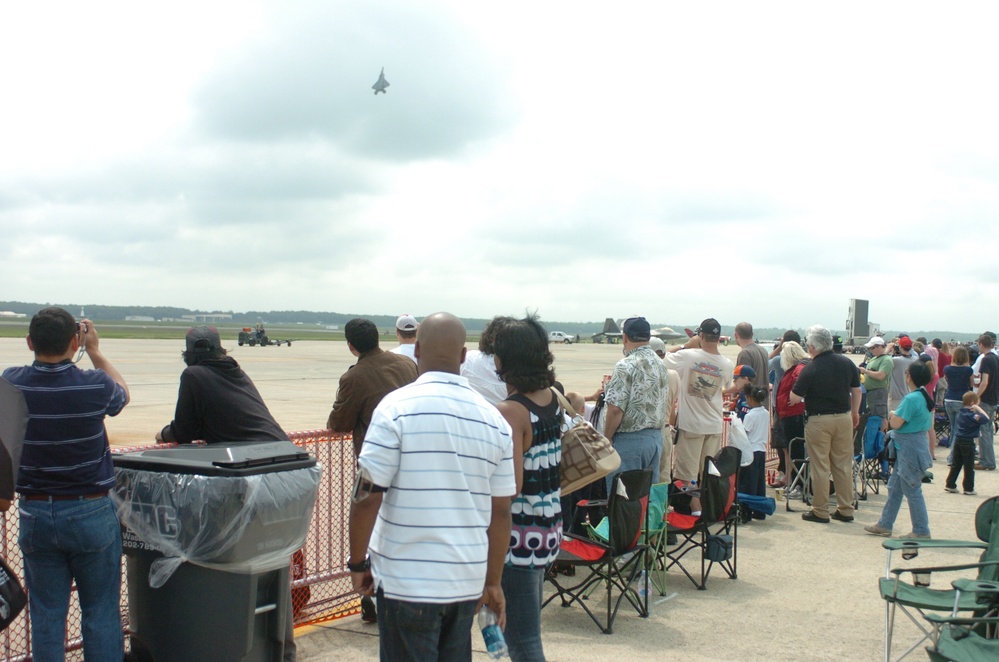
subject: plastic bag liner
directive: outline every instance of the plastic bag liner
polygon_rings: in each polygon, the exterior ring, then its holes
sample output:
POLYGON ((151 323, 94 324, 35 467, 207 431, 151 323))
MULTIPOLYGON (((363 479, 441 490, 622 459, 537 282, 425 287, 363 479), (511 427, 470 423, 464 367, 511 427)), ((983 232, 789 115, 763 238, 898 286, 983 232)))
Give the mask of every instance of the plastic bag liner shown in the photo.
POLYGON ((123 544, 127 555, 130 549, 159 551, 164 556, 152 563, 149 580, 151 588, 160 588, 183 562, 187 562, 228 572, 258 573, 271 571, 287 565, 292 554, 304 544, 308 532, 322 469, 318 466, 244 476, 210 476, 151 471, 116 467, 116 488, 111 492, 123 528, 123 544))

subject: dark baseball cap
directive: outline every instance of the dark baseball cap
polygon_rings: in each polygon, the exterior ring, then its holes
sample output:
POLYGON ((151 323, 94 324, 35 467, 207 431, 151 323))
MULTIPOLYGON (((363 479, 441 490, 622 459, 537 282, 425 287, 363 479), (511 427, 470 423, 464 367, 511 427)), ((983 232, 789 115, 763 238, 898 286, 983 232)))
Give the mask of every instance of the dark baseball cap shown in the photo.
POLYGON ((649 322, 643 317, 632 317, 625 320, 622 327, 623 332, 630 340, 640 341, 649 340, 651 336, 651 328, 649 322))
POLYGON ((220 349, 221 345, 220 337, 215 327, 211 326, 191 327, 186 336, 186 347, 188 352, 195 352, 200 353, 220 349))
POLYGON ((733 372, 733 378, 745 377, 751 379, 756 379, 756 373, 754 369, 748 365, 744 364, 736 365, 733 372))
POLYGON ((713 336, 717 337, 721 335, 721 327, 719 322, 713 318, 704 319, 696 331, 696 333, 702 333, 708 336, 713 336))

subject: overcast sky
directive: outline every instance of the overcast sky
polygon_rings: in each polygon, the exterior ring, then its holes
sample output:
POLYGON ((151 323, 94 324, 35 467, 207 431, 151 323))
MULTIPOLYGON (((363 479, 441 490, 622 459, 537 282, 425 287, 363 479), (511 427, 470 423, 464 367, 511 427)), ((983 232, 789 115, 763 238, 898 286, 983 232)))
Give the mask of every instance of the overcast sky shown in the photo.
POLYGON ((844 325, 850 297, 871 300, 870 318, 886 329, 935 329, 974 332, 999 326, 999 265, 992 235, 999 212, 998 3, 604 2, 331 1, 95 2, 6 2, 0 10, 0 299, 234 310, 303 309, 351 313, 424 315, 441 309, 474 318, 536 310, 548 321, 588 321, 639 313, 661 323, 692 324, 712 315, 728 326, 745 319, 759 326, 844 325), (383 66, 390 86, 384 96, 370 89, 383 66))

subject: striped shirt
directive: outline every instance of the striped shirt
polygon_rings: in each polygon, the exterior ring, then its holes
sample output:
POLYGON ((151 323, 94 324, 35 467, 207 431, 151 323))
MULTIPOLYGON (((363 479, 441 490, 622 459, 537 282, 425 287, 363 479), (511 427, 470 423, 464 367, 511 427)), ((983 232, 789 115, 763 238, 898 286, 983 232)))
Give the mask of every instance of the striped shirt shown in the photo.
POLYGON ((465 378, 444 372, 427 372, 411 384, 387 394, 375 410, 357 464, 367 470, 375 484, 387 487, 369 545, 374 580, 388 598, 411 602, 449 603, 479 599, 482 593, 487 567, 488 544, 487 529, 491 520, 493 497, 513 496, 516 492, 510 426, 495 408, 469 386, 465 378))
POLYGON ((25 398, 29 413, 16 489, 23 494, 84 495, 110 490, 115 482, 107 433, 104 424, 105 415, 116 416, 126 404, 126 391, 102 370, 80 370, 70 360, 54 364, 36 361, 30 366, 10 368, 4 371, 3 377, 21 390, 25 398))

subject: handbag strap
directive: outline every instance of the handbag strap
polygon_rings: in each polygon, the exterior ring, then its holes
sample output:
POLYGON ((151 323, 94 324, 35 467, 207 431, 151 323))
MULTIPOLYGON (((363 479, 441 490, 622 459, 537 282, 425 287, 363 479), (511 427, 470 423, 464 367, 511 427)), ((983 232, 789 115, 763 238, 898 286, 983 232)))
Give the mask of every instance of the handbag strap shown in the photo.
POLYGON ((578 417, 579 415, 574 409, 565 397, 556 389, 552 388, 554 394, 563 408, 570 416, 570 418, 574 419, 578 417))

